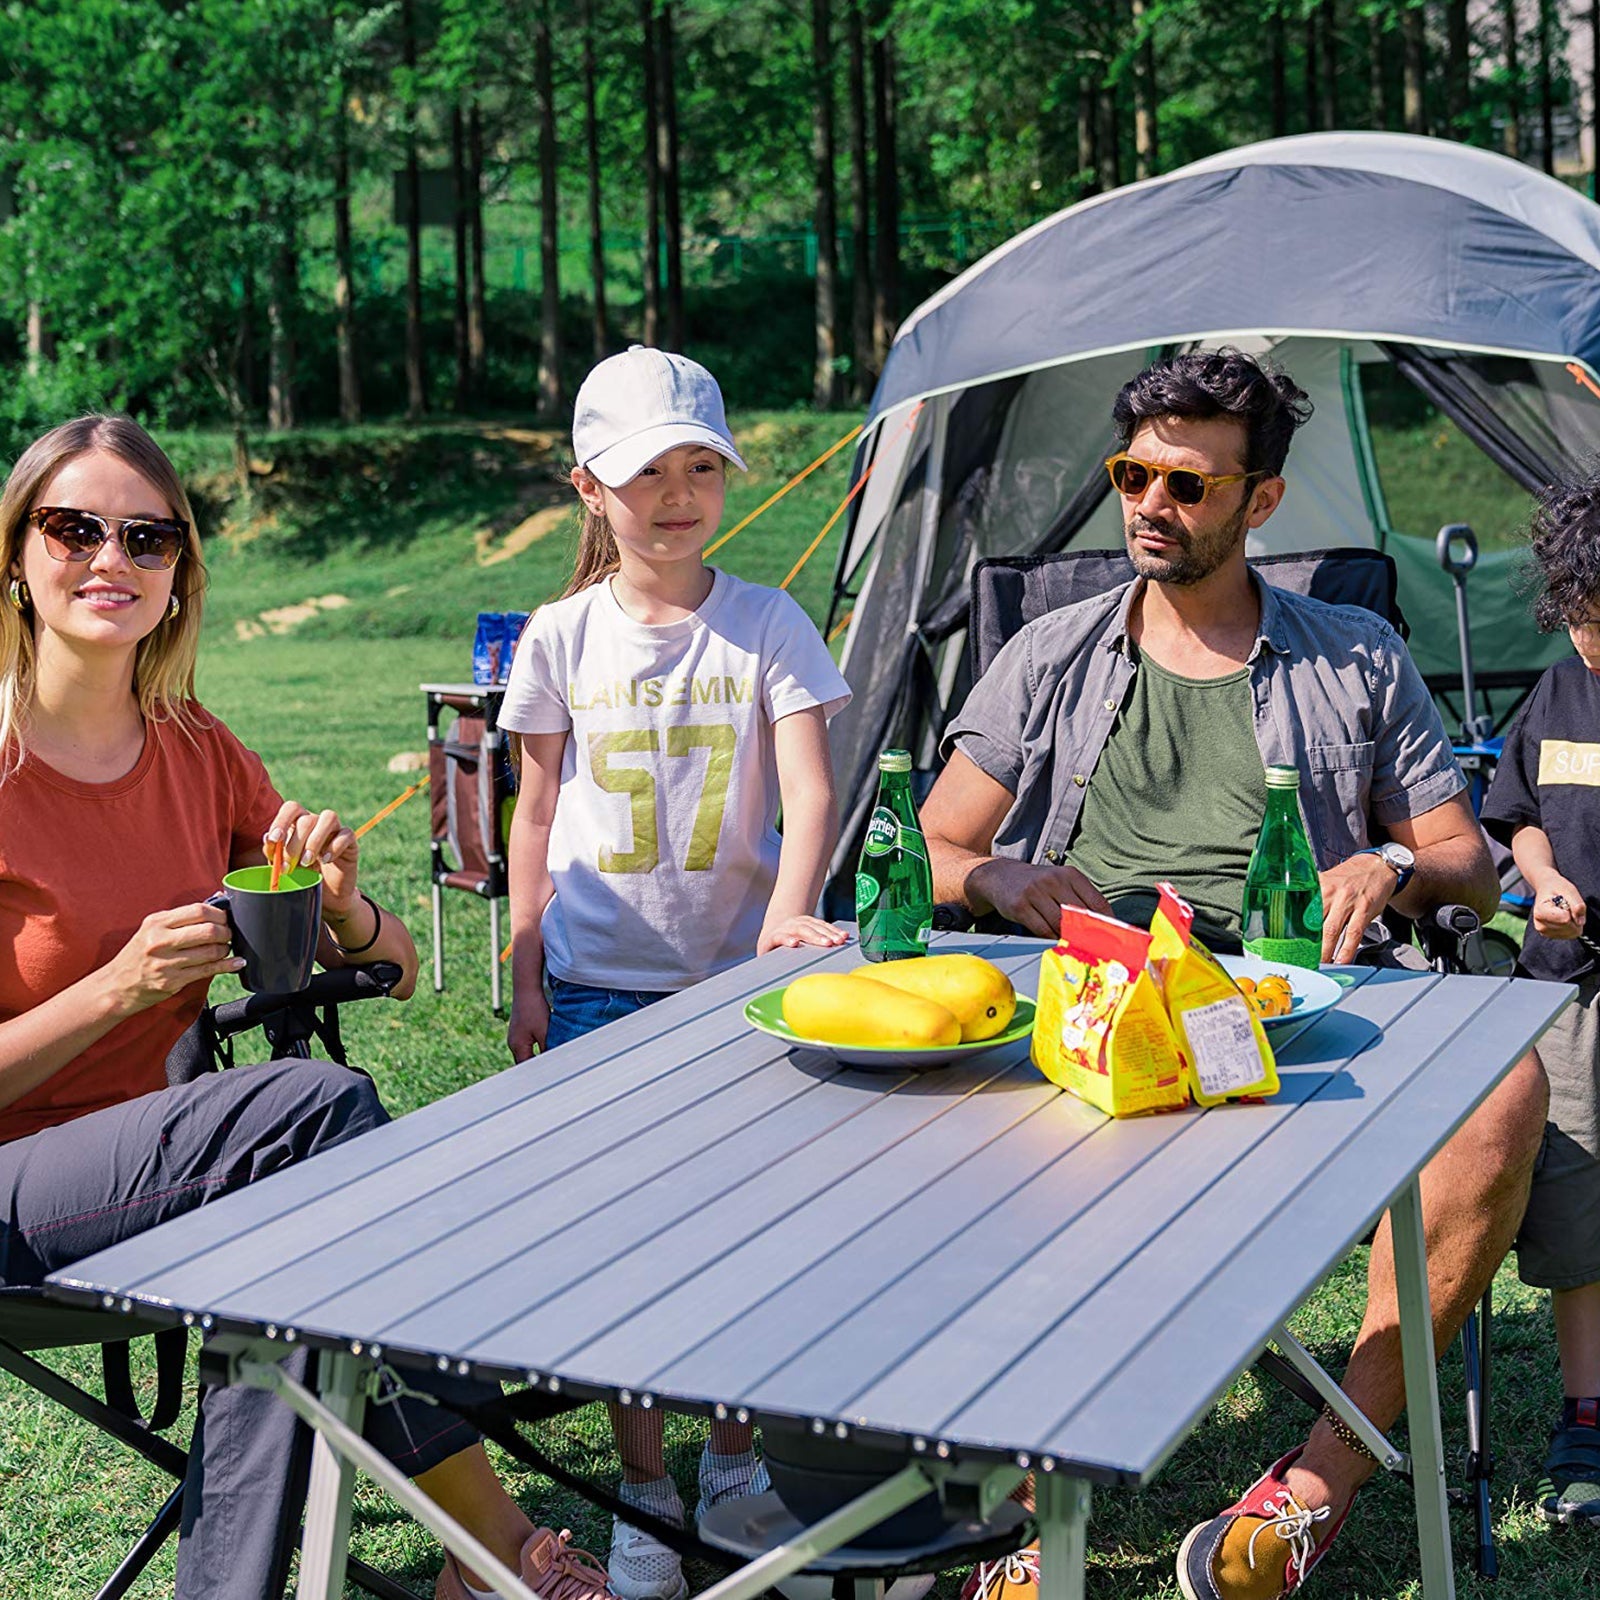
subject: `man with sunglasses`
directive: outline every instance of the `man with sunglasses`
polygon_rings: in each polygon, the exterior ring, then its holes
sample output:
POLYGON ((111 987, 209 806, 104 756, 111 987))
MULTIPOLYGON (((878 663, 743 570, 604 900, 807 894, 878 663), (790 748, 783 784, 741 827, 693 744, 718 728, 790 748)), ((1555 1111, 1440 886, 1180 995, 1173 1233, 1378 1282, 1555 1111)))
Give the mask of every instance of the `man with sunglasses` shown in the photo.
MULTIPOLYGON (((1003 917, 1030 933, 1055 938, 1062 903, 1147 921, 1157 880, 1173 879, 1195 906, 1202 936, 1237 949, 1244 873, 1265 809, 1265 766, 1295 766, 1325 904, 1323 960, 1351 962, 1365 929, 1389 905, 1414 918, 1448 902, 1493 914, 1499 884, 1439 716, 1398 634, 1376 615, 1270 588, 1245 563, 1245 540, 1280 508, 1289 442, 1311 409, 1294 382, 1234 350, 1183 354, 1148 368, 1119 392, 1112 416, 1123 447, 1106 465, 1122 504, 1132 583, 1037 619, 1009 641, 945 733, 946 766, 922 811, 938 899, 1003 917)), ((1189 1600, 1272 1600, 1297 1588, 1326 1548, 1375 1463, 1343 1423, 1326 1412, 1304 1446, 1281 1458, 1228 1510, 1191 1531, 1178 1556, 1178 1584, 1189 1600)), ((1428 1168, 1422 1185, 1435 1330, 1442 1348, 1480 1297, 1516 1233, 1542 1131, 1547 1093, 1541 1072, 1520 1063, 1428 1168)), ((1392 1259, 1385 1222, 1371 1252, 1368 1307, 1343 1385, 1380 1430, 1391 1425, 1405 1404, 1392 1259)), ((998 1586, 979 1573, 986 1600, 998 1586)))

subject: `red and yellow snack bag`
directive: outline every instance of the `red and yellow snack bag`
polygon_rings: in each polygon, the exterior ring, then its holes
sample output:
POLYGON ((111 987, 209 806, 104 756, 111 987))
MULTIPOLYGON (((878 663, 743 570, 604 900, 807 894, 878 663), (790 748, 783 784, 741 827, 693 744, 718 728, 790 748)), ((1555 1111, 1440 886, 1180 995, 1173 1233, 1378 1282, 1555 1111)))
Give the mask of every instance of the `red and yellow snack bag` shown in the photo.
POLYGON ((1048 1078, 1115 1117, 1183 1106, 1190 1096, 1186 1074, 1158 984, 1149 964, 1153 935, 1116 920, 1073 907, 1062 907, 1061 942, 1042 957, 1031 1057, 1048 1078))
POLYGON ((1271 1096, 1279 1089, 1274 1056, 1260 1019, 1232 979, 1200 941, 1191 937, 1193 911, 1170 884, 1159 884, 1160 901, 1152 923, 1152 954, 1171 1025, 1196 1103, 1209 1107, 1234 1098, 1271 1096))

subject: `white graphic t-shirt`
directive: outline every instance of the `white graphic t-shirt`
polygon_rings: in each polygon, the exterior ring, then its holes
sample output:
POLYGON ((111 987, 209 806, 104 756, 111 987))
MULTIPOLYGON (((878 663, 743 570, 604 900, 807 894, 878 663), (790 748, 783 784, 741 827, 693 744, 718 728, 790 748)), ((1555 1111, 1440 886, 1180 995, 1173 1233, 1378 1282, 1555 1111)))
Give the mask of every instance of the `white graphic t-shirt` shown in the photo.
POLYGON ((779 792, 771 724, 816 704, 830 717, 849 701, 850 691, 813 624, 786 592, 751 584, 714 569, 711 593, 694 615, 669 625, 643 625, 622 610, 607 579, 535 612, 518 645, 499 720, 501 728, 525 734, 571 731, 562 758, 560 788, 549 845, 549 871, 556 891, 541 921, 548 972, 565 981, 601 987, 663 991, 682 989, 752 956, 777 872, 779 792))

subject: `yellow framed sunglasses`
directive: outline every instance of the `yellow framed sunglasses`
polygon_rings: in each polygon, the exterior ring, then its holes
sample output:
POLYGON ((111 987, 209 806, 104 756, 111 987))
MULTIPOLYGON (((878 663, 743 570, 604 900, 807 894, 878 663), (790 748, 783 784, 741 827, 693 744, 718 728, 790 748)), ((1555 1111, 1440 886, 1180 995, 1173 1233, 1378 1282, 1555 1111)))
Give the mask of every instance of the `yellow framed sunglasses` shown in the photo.
POLYGON ((1216 488, 1271 475, 1263 471, 1222 474, 1209 474, 1190 468, 1165 466, 1145 461, 1124 452, 1112 455, 1105 462, 1114 488, 1124 497, 1137 499, 1147 491, 1154 477, 1159 476, 1163 481, 1168 495, 1174 503, 1188 507, 1200 505, 1216 488))

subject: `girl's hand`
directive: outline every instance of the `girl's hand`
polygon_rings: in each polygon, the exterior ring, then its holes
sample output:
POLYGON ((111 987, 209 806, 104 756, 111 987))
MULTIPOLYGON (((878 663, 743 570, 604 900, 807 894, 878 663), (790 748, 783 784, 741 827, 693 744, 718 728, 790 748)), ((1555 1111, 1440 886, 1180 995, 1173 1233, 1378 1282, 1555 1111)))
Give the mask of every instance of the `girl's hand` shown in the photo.
POLYGON ((352 830, 344 826, 332 809, 314 813, 293 801, 285 801, 263 839, 268 848, 281 839, 285 843, 285 868, 303 865, 319 868, 323 881, 323 912, 338 915, 352 908, 357 901, 358 843, 352 830))
POLYGON ((127 1014, 132 1015, 181 992, 193 983, 209 983, 212 978, 241 970, 246 962, 230 955, 230 932, 225 912, 220 907, 199 903, 149 914, 107 967, 127 1014))
POLYGON ((541 984, 533 984, 526 995, 519 993, 514 996, 507 1029, 507 1042, 515 1062, 520 1063, 543 1051, 550 1021, 549 1007, 541 984))
POLYGON ((833 924, 811 915, 800 915, 785 918, 777 922, 764 925, 758 938, 757 955, 763 955, 777 948, 797 948, 803 946, 838 947, 848 942, 849 936, 847 932, 833 924))
POLYGON ((1556 874, 1541 881, 1533 911, 1533 920, 1536 931, 1544 937, 1560 940, 1575 939, 1584 931, 1587 909, 1582 893, 1569 881, 1556 874))

